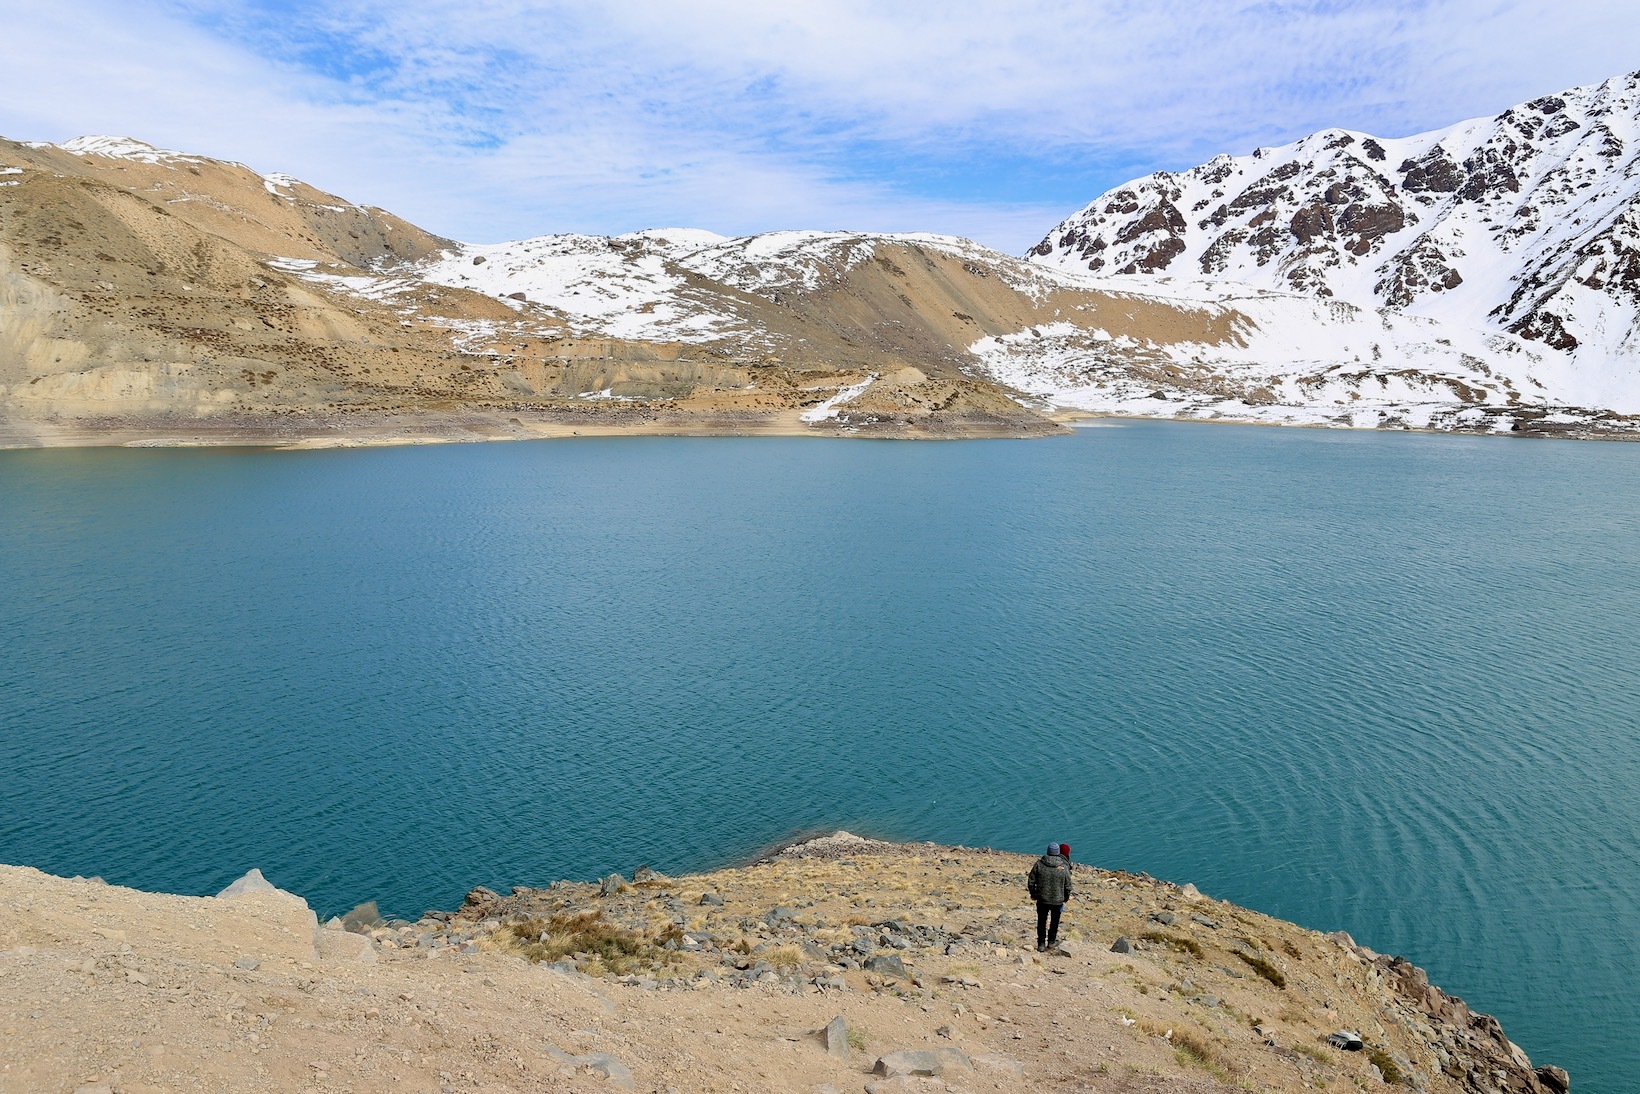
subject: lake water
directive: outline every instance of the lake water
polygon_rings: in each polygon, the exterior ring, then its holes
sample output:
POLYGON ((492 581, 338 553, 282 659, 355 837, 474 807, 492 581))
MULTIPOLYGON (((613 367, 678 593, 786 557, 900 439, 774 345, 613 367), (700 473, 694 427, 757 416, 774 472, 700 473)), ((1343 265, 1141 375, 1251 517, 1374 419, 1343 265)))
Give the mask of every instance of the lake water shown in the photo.
POLYGON ((591 877, 648 863, 668 873, 717 866, 802 830, 827 828, 1033 851, 1049 839, 1072 842, 1079 861, 1151 873, 1414 960, 1451 991, 1496 1014, 1536 1061, 1566 1065, 1581 1091, 1626 1091, 1640 1065, 1640 793, 1640 446, 1130 422, 1051 440, 955 442, 630 439, 323 452, 58 451, 0 454, 0 860, 150 889, 208 894, 254 865, 328 914, 370 897, 401 916, 458 905, 466 889, 591 877))

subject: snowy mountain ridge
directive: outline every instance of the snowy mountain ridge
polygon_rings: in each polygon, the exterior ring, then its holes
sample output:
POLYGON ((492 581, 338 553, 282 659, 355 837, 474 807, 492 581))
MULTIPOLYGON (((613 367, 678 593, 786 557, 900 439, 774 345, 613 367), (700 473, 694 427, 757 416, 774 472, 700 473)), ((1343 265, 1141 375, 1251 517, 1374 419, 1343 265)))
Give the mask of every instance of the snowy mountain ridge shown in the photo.
POLYGON ((1407 138, 1387 139, 1334 129, 1243 157, 1222 155, 1186 172, 1153 174, 1106 193, 1054 228, 1028 255, 1032 261, 1058 269, 1142 277, 1231 279, 1255 287, 1342 300, 1505 337, 1498 343, 1560 364, 1563 399, 1640 411, 1640 71, 1514 106, 1498 115, 1407 138))

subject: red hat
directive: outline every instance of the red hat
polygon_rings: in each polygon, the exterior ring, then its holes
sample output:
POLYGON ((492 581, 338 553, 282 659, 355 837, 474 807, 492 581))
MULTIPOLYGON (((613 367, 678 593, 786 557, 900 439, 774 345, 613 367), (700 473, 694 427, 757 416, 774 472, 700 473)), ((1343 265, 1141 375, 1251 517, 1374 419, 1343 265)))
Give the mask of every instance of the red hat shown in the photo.
POLYGON ((1062 857, 1069 858, 1071 851, 1071 846, 1067 843, 1059 843, 1059 851, 1062 857))

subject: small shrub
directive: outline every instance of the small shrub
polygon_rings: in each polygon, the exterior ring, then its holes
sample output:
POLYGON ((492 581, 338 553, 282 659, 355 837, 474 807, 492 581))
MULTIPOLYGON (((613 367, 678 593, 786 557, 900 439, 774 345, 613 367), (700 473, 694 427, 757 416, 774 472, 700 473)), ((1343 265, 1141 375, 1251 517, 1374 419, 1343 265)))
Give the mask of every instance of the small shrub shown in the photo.
POLYGON ((1152 931, 1139 935, 1141 940, 1163 945, 1178 952, 1187 953, 1199 960, 1203 957, 1202 947, 1192 939, 1173 935, 1157 931, 1152 931))
POLYGON ((1387 1053, 1380 1049, 1374 1048, 1369 1051, 1369 1061, 1377 1067, 1385 1082, 1389 1084, 1402 1083, 1405 1078, 1404 1074, 1387 1053))
POLYGON ((533 963, 553 961, 575 954, 587 954, 599 969, 622 973, 641 965, 665 962, 672 956, 658 946, 657 940, 626 930, 604 920, 601 912, 594 911, 568 915, 555 915, 545 919, 537 917, 508 924, 502 929, 503 944, 533 963))
POLYGON ((1280 970, 1263 957, 1238 951, 1236 956, 1248 965, 1260 976, 1278 988, 1286 988, 1286 978, 1280 970))
POLYGON ((847 1042, 850 1048, 856 1051, 866 1051, 869 1041, 863 1030, 855 1026, 850 1026, 847 1030, 847 1042))
POLYGON ((1334 1062, 1333 1054, 1327 1050, 1318 1046, 1302 1043, 1296 1043, 1293 1047, 1294 1051, 1306 1056, 1319 1063, 1331 1066, 1334 1062))

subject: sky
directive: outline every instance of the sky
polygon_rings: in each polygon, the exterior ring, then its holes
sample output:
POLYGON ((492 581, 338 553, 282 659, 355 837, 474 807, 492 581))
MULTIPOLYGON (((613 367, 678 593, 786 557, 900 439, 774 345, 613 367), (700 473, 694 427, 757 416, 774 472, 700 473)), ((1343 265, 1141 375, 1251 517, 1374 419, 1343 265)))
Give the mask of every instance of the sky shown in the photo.
POLYGON ((1241 154, 1334 125, 1393 138, 1436 128, 1640 67, 1640 4, 1632 0, 1084 0, 1080 2, 719 0, 528 2, 508 0, 0 0, 0 136, 58 142, 83 134, 113 134, 293 175, 352 201, 382 206, 440 235, 481 243, 568 231, 616 233, 650 227, 696 226, 731 235, 784 228, 943 232, 1019 254, 1104 190, 1156 170, 1182 170, 1222 152, 1241 154))

